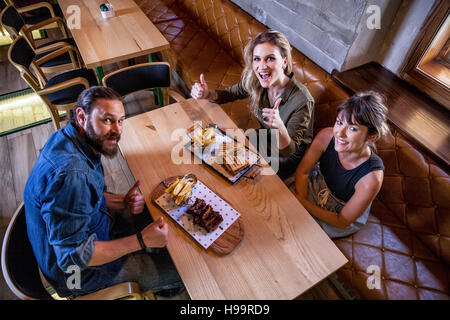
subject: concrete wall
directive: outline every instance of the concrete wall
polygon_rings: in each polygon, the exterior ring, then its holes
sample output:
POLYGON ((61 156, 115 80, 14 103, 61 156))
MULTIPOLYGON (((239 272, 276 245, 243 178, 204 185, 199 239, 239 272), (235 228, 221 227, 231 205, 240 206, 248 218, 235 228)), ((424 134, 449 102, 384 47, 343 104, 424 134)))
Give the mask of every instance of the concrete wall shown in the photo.
POLYGON ((384 42, 375 60, 394 73, 398 74, 406 56, 426 19, 436 0, 403 0, 403 1, 392 24, 384 42))
POLYGON ((230 0, 267 26, 285 33, 292 45, 324 69, 330 73, 334 70, 343 71, 371 61, 379 61, 396 73, 398 65, 404 58, 416 34, 416 28, 411 29, 411 25, 423 24, 423 20, 418 17, 425 17, 435 0, 269 0, 230 0), (367 11, 371 5, 376 5, 380 10, 380 28, 369 29, 367 22, 373 15, 373 11, 367 11), (397 20, 397 13, 401 10, 402 15, 397 20), (396 29, 392 29, 395 21, 396 29))
MULTIPOLYGON (((364 64, 368 62, 376 60, 377 55, 384 42, 401 4, 401 0, 370 0, 366 2, 366 10, 361 17, 357 30, 355 31, 353 41, 349 49, 345 60, 340 69, 340 71, 347 70, 364 64), (371 6, 375 5, 380 11, 379 28, 372 28, 371 24, 373 24, 375 11, 371 6)), ((342 0, 338 0, 335 2, 342 2, 342 0)))

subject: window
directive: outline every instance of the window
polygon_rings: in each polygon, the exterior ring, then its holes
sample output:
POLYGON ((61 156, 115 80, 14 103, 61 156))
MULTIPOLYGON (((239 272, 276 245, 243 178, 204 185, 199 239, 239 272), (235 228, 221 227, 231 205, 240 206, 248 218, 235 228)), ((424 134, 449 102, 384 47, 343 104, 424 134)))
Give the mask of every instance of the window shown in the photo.
POLYGON ((450 9, 450 2, 447 0, 437 0, 429 16, 417 38, 415 45, 413 46, 412 53, 401 73, 402 77, 416 87, 430 96, 450 110, 450 19, 449 15, 450 9))

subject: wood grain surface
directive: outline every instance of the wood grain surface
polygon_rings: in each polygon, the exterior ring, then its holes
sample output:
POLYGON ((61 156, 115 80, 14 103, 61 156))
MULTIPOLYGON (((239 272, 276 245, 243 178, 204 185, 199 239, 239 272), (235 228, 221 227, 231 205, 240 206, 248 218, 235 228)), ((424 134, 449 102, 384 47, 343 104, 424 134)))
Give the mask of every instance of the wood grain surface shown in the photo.
MULTIPOLYGON (((115 13, 115 17, 104 19, 101 14, 99 6, 106 1, 101 0, 60 0, 58 2, 68 22, 74 21, 73 15, 73 11, 67 10, 69 6, 77 6, 80 10, 80 28, 71 28, 71 31, 85 64, 87 68, 92 68, 164 50, 170 47, 169 43, 133 0, 109 0, 107 2, 113 5, 115 13)), ((69 29, 72 24, 68 23, 69 29)))
MULTIPOLYGON (((174 221, 166 219, 169 226, 169 238, 168 249, 180 275, 192 299, 293 299, 320 282, 348 261, 285 185, 269 168, 255 179, 244 178, 235 184, 231 184, 207 166, 193 162, 190 152, 183 149, 183 137, 195 121, 215 123, 224 128, 237 128, 220 106, 202 100, 198 101, 190 99, 139 115, 125 120, 120 147, 135 179, 141 181, 140 191, 144 194, 148 208, 155 219, 165 214, 151 200, 151 193, 160 182, 171 176, 192 173, 240 213, 245 229, 245 234, 239 246, 228 255, 221 256, 197 246, 189 235, 182 231, 174 221)), ((236 139, 242 142, 245 138, 242 131, 236 130, 236 139)))

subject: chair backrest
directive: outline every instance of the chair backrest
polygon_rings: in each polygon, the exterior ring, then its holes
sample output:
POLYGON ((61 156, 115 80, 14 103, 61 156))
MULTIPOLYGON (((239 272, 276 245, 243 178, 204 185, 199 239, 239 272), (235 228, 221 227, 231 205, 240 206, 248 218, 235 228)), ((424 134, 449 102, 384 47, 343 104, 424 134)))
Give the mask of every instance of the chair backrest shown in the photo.
POLYGON ((29 43, 21 35, 14 40, 9 49, 8 54, 8 59, 21 73, 22 78, 28 83, 33 90, 38 91, 42 85, 46 83, 47 79, 40 67, 35 64, 34 60, 36 56, 35 52, 31 47, 29 43), (31 71, 32 68, 38 76, 38 79, 31 71))
MULTIPOLYGON (((0 18, 1 24, 3 25, 10 35, 12 39, 15 39, 19 34, 23 27, 25 26, 25 22, 20 14, 15 7, 10 5, 5 8, 1 13, 0 18)), ((1 3, 0 5, 1 8, 1 3)))
POLYGON ((32 300, 36 299, 43 300, 54 300, 46 290, 43 285, 40 276, 37 262, 32 249, 27 233, 25 214, 25 207, 23 201, 16 211, 10 222, 5 234, 2 247, 1 260, 3 275, 11 291, 22 300, 32 300))
POLYGON ((121 96, 125 96, 134 92, 156 88, 166 88, 170 87, 171 79, 171 74, 170 65, 165 62, 155 62, 151 63, 145 63, 124 68, 106 75, 103 79, 103 85, 111 88, 118 92, 121 96))

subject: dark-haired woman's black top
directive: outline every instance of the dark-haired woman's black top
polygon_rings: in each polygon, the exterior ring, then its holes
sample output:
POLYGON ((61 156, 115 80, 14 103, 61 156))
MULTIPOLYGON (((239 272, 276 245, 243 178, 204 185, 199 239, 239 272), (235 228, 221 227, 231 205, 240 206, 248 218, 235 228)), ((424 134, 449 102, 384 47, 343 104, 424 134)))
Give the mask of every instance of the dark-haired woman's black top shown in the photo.
POLYGON ((348 202, 355 192, 355 185, 360 179, 369 173, 376 170, 384 170, 383 160, 372 151, 370 158, 355 168, 348 170, 341 165, 337 153, 334 148, 335 145, 334 136, 330 142, 326 150, 322 155, 320 159, 320 170, 324 177, 326 183, 329 189, 336 197, 345 202, 348 202))

